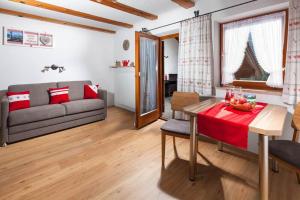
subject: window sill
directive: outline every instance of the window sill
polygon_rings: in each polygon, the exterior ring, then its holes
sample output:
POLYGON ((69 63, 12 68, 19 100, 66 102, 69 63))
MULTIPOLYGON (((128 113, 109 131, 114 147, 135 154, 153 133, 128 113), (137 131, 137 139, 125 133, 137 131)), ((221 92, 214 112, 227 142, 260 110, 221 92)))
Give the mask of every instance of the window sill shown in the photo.
MULTIPOLYGON (((265 90, 253 89, 249 89, 243 88, 243 92, 250 93, 258 94, 273 95, 278 96, 282 96, 282 91, 278 90, 265 90)), ((218 90, 227 90, 225 89, 229 87, 227 87, 215 87, 217 91, 218 90)))

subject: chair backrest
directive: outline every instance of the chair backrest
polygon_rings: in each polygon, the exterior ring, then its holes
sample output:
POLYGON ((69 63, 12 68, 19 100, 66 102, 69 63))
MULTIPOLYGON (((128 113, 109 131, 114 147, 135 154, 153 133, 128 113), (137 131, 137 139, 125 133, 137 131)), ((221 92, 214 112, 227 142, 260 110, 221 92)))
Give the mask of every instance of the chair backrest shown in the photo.
POLYGON ((293 141, 296 142, 298 142, 299 138, 300 130, 300 103, 298 103, 295 108, 292 121, 292 126, 294 129, 293 141))
POLYGON ((189 105, 195 104, 200 102, 200 98, 198 94, 199 93, 193 92, 174 92, 172 97, 171 100, 171 108, 173 112, 173 119, 174 117, 175 111, 183 111, 183 108, 189 105))

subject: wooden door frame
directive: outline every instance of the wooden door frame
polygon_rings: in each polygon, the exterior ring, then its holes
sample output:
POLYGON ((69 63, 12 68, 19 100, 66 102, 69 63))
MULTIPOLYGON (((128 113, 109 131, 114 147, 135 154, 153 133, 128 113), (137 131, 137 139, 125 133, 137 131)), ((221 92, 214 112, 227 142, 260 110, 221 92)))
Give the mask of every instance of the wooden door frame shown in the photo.
POLYGON ((140 62, 139 58, 140 50, 140 38, 141 36, 147 38, 156 40, 157 38, 158 40, 158 45, 157 49, 158 53, 158 72, 157 89, 158 93, 157 98, 157 110, 151 111, 146 115, 144 117, 140 117, 140 113, 141 113, 139 105, 136 105, 136 110, 135 115, 136 119, 135 122, 135 126, 136 128, 140 128, 147 124, 152 123, 149 121, 155 121, 155 119, 159 119, 161 115, 161 84, 162 86, 161 79, 161 61, 160 63, 161 55, 161 46, 160 37, 140 32, 135 32, 135 46, 136 44, 135 51, 135 64, 136 62, 135 71, 135 82, 136 80, 135 88, 136 92, 135 93, 135 100, 136 104, 140 104, 140 95, 137 95, 140 90, 140 84, 137 83, 140 82, 140 62))
POLYGON ((160 39, 160 54, 159 59, 161 72, 160 70, 160 78, 159 76, 160 82, 161 84, 159 85, 161 94, 159 95, 161 96, 160 103, 161 110, 160 111, 160 119, 166 120, 166 119, 162 117, 162 113, 164 110, 164 105, 165 101, 164 99, 165 95, 164 80, 164 51, 164 46, 161 44, 165 41, 164 40, 175 38, 173 39, 179 38, 179 33, 173 33, 175 34, 170 34, 161 36, 159 37, 160 39))

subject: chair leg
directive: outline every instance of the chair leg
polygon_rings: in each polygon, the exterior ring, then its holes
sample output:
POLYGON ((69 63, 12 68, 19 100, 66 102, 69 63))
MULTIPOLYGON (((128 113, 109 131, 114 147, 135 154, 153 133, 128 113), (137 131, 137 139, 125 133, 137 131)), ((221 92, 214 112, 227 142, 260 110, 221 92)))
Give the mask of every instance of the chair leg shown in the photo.
POLYGON ((296 173, 297 175, 298 184, 300 184, 300 174, 298 173, 296 173))
POLYGON ((175 136, 173 136, 173 145, 175 157, 178 158, 178 154, 176 145, 175 136))
POLYGON ((280 172, 279 171, 279 169, 278 164, 276 160, 272 159, 271 161, 272 167, 272 171, 276 173, 280 172))
POLYGON ((218 145, 218 151, 223 151, 223 143, 219 141, 217 145, 218 145))
POLYGON ((162 168, 165 168, 165 149, 166 135, 163 133, 161 133, 162 147, 161 145, 162 149, 161 148, 162 151, 162 168))

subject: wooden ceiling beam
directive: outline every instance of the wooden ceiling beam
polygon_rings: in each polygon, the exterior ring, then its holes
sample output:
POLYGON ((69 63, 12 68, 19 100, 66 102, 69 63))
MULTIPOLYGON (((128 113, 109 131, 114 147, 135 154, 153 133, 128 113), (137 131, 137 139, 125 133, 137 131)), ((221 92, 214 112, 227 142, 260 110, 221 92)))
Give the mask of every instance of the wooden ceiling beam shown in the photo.
POLYGON ((130 24, 113 20, 97 16, 89 14, 74 10, 46 3, 34 0, 8 0, 10 1, 20 3, 31 6, 45 9, 57 12, 74 16, 88 19, 104 23, 110 24, 127 28, 132 28, 133 26, 134 25, 130 24))
POLYGON ((195 2, 192 0, 170 0, 176 3, 182 7, 186 8, 187 9, 191 8, 195 6, 195 2))
POLYGON ((132 7, 126 5, 113 0, 90 0, 92 1, 109 7, 131 14, 141 17, 151 20, 155 20, 158 19, 158 16, 132 7))
POLYGON ((108 33, 112 33, 112 34, 116 33, 115 31, 102 28, 95 27, 91 26, 84 25, 76 23, 65 21, 52 18, 45 17, 37 15, 30 14, 22 12, 6 9, 0 8, 0 13, 16 16, 21 17, 33 19, 41 21, 49 22, 59 24, 64 25, 81 28, 95 31, 108 33))

